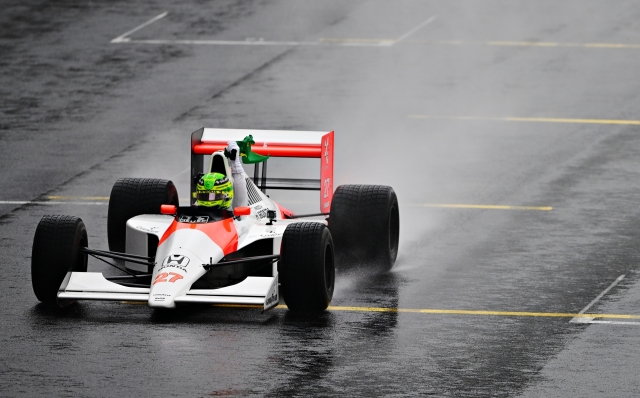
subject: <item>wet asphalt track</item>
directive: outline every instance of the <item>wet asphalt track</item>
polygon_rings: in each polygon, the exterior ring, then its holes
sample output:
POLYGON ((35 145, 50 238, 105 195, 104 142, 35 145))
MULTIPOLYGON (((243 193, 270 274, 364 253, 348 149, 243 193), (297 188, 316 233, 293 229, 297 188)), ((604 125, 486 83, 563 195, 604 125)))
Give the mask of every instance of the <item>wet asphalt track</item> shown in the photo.
MULTIPOLYGON (((0 18, 0 235, 1 264, 0 389, 2 396, 506 396, 638 396, 640 343, 639 226, 640 130, 638 64, 640 60, 640 5, 632 1, 429 1, 248 1, 50 2, 3 0, 0 18), (31 237, 42 214, 72 214, 86 221, 91 247, 106 249, 106 197, 118 176, 170 177, 187 196, 189 133, 201 127, 336 130, 336 182, 392 184, 401 201, 401 249, 394 271, 380 275, 339 275, 332 310, 318 315, 298 315, 281 308, 264 315, 253 309, 187 307, 167 314, 124 303, 82 302, 61 311, 38 305, 30 284, 31 237), (586 312, 609 316, 571 319, 601 295, 586 312), (165 16, 125 36, 120 36, 166 12, 165 16), (622 274, 620 282, 602 294, 622 274)), ((273 176, 313 175, 317 166, 310 160, 269 164, 273 176)), ((287 196, 275 191, 271 195, 296 212, 316 211, 315 194, 287 196)), ((98 262, 90 262, 90 269, 114 273, 98 262)))

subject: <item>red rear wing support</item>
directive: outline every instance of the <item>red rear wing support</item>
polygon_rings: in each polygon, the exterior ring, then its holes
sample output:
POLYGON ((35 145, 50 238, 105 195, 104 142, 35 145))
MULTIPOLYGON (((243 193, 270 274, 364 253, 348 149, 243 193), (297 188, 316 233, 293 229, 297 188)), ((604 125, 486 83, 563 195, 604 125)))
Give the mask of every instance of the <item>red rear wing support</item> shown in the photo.
MULTIPOLYGON (((333 167, 334 145, 334 132, 263 130, 229 129, 221 129, 201 128, 191 134, 191 191, 195 193, 195 182, 193 177, 204 170, 204 155, 209 155, 226 147, 229 141, 241 141, 248 135, 252 135, 256 144, 251 147, 256 154, 278 157, 319 158, 321 161, 319 186, 320 192, 320 206, 321 212, 329 212, 333 193, 333 167)), ((318 189, 317 187, 309 188, 309 180, 302 180, 266 179, 266 165, 262 165, 263 171, 262 179, 259 185, 264 189, 318 189)), ((256 184, 258 179, 256 174, 256 184)))

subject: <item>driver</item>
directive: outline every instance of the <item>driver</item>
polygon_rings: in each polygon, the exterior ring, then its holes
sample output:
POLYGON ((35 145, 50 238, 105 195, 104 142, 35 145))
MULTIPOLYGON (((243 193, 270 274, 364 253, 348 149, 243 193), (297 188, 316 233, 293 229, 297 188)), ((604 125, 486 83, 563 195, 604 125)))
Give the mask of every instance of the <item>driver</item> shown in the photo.
POLYGON ((230 210, 232 201, 234 196, 233 184, 228 177, 220 173, 207 173, 200 178, 196 186, 196 205, 201 206, 208 207, 217 209, 230 210))

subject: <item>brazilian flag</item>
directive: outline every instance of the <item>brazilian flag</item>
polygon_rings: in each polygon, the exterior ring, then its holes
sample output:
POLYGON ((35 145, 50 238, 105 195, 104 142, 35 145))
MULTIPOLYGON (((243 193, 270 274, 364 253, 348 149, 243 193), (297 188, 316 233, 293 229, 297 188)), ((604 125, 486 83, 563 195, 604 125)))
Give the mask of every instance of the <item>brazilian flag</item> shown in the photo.
MULTIPOLYGON (((262 162, 268 159, 271 156, 263 156, 258 154, 251 151, 251 146, 256 143, 253 139, 252 135, 248 135, 241 141, 236 141, 239 148, 242 161, 242 163, 247 164, 253 164, 262 162)), ((230 155, 225 148, 225 154, 227 157, 230 155)))

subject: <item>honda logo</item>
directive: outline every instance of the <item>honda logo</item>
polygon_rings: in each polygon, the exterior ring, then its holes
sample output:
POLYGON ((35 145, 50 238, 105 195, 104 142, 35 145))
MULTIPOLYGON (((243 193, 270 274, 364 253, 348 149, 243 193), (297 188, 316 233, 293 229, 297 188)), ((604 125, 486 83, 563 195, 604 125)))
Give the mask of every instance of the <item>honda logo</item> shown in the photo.
POLYGON ((184 267, 188 265, 189 261, 190 261, 188 257, 187 257, 183 255, 176 254, 166 257, 162 265, 164 266, 171 267, 171 266, 176 267, 184 267))
POLYGON ((329 148, 328 138, 325 142, 324 147, 325 145, 325 151, 324 155, 326 162, 326 164, 329 164, 329 152, 328 148, 329 148))

